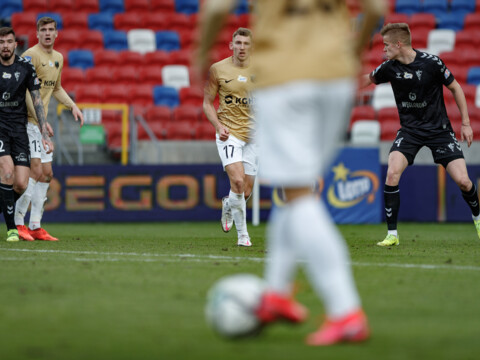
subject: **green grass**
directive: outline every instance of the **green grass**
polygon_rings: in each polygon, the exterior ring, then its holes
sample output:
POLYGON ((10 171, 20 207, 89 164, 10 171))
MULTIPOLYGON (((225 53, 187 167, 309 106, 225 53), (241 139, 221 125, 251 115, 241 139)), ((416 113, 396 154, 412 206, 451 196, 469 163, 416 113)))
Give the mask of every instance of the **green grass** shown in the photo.
POLYGON ((296 327, 280 324, 268 328, 259 338, 236 341, 222 340, 205 325, 203 310, 207 290, 220 276, 240 272, 263 274, 264 226, 249 227, 254 246, 250 248, 237 248, 235 233, 223 234, 218 223, 132 223, 128 224, 48 224, 47 229, 62 240, 56 243, 42 242, 0 243, 0 360, 41 359, 89 359, 229 359, 326 359, 399 359, 478 359, 480 352, 478 337, 480 333, 480 244, 472 224, 400 224, 401 246, 383 249, 374 245, 385 236, 385 225, 340 226, 348 242, 356 280, 373 332, 372 340, 362 345, 344 345, 325 348, 309 348, 303 344, 303 338, 319 325, 322 306, 301 272, 297 278, 299 292, 296 297, 309 308, 313 316, 306 323, 296 327))

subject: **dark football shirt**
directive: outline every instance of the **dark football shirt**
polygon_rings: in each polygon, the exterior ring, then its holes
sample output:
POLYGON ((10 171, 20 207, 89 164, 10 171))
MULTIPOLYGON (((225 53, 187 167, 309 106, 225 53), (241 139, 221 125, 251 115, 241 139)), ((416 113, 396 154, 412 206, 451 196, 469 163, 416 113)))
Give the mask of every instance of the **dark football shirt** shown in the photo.
POLYGON ((40 82, 37 77, 35 69, 31 63, 22 57, 15 55, 15 59, 13 65, 5 66, 0 63, 0 127, 12 130, 25 130, 27 121, 27 110, 25 98, 27 89, 31 91, 40 89, 40 82))
POLYGON ((409 64, 403 64, 396 60, 387 60, 374 70, 370 75, 372 82, 376 84, 390 82, 393 90, 402 128, 414 134, 425 135, 432 134, 452 128, 446 112, 443 95, 443 85, 448 86, 454 81, 454 77, 438 56, 415 50, 416 56, 413 62, 409 64))

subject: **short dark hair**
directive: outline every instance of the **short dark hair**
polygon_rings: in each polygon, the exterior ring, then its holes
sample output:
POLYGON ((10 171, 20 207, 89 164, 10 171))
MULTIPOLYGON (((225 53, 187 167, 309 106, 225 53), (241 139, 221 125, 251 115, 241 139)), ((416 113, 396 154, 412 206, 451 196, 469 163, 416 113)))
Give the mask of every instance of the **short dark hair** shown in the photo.
POLYGON ((45 16, 46 17, 41 17, 37 22, 37 31, 43 26, 52 23, 54 23, 55 29, 56 31, 57 27, 57 22, 53 18, 45 16))
POLYGON ((9 27, 1 27, 0 30, 0 35, 1 37, 6 36, 10 34, 13 34, 14 39, 16 40, 16 36, 14 31, 13 28, 9 27))
POLYGON ((241 27, 234 32, 232 36, 232 40, 238 35, 252 38, 252 33, 250 29, 241 27))

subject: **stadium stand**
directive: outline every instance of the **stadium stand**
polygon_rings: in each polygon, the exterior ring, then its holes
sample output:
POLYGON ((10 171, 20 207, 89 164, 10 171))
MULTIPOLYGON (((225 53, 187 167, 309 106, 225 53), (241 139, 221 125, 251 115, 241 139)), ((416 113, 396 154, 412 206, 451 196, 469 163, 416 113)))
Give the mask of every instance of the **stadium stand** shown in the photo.
POLYGON ((88 27, 92 30, 98 30, 103 31, 112 30, 114 29, 114 25, 113 18, 110 14, 104 13, 93 13, 88 15, 88 27))
POLYGON ((436 17, 441 16, 447 13, 448 9, 448 0, 423 0, 422 5, 423 12, 430 13, 434 14, 436 17))
POLYGON ((123 0, 99 0, 99 8, 100 12, 112 14, 119 13, 123 13, 125 10, 124 4, 123 0))
POLYGON ((94 65, 93 53, 89 50, 72 50, 68 52, 68 62, 69 66, 82 68, 84 70, 93 67, 94 65))
POLYGON ((106 49, 109 49, 118 51, 123 50, 127 50, 128 48, 128 44, 127 35, 125 31, 111 30, 105 30, 107 31, 103 31, 104 39, 104 45, 106 49))
POLYGON ((156 32, 156 45, 157 49, 166 51, 179 50, 180 48, 180 39, 178 33, 173 31, 160 31, 156 32))
POLYGON ((77 13, 96 13, 99 11, 99 7, 98 0, 75 0, 74 3, 74 7, 77 13))
POLYGON ((368 145, 366 144, 374 145, 379 143, 380 137, 381 128, 379 122, 375 120, 360 120, 355 122, 352 126, 351 133, 351 140, 352 144, 361 145, 368 145))
POLYGON ((156 51, 156 41, 155 32, 150 29, 132 29, 127 32, 127 38, 128 46, 129 50, 138 52, 144 54, 148 52, 152 52, 156 51))
POLYGON ((65 13, 62 15, 63 21, 63 25, 65 30, 70 30, 83 31, 88 29, 88 14, 83 12, 78 13, 76 12, 68 12, 70 13, 65 13))
POLYGON ((48 4, 47 0, 23 0, 23 5, 24 9, 28 9, 29 12, 38 13, 44 13, 50 10, 48 8, 48 4))
POLYGON ((169 86, 175 88, 177 92, 180 89, 184 87, 190 87, 190 77, 188 67, 184 65, 165 65, 161 70, 163 83, 165 86, 169 86))
POLYGON ((396 3, 395 9, 397 13, 403 13, 409 15, 416 13, 421 12, 422 9, 420 0, 397 0, 396 3))
POLYGON ((61 15, 55 12, 42 12, 37 14, 37 20, 43 17, 49 17, 53 19, 57 22, 57 29, 59 30, 63 29, 63 19, 61 15))
POLYGON ((177 90, 175 88, 166 86, 154 86, 153 91, 153 99, 155 105, 162 105, 167 106, 171 108, 174 108, 179 105, 179 98, 177 90))
MULTIPOLYGON (((63 17, 67 14, 73 14, 74 2, 76 1, 72 0, 48 0, 47 4, 48 8, 48 11, 53 12, 59 13, 63 17)), ((25 3, 24 1, 24 5, 25 7, 25 3)))

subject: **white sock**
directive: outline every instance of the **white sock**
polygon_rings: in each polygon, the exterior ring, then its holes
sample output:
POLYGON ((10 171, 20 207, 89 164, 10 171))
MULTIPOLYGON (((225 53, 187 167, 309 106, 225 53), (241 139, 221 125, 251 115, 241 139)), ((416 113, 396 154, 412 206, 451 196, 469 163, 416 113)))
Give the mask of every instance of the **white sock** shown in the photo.
POLYGON ((288 205, 291 209, 288 220, 289 226, 289 234, 292 238, 297 253, 301 259, 306 261, 306 272, 317 294, 323 299, 327 315, 331 318, 340 318, 360 308, 360 302, 349 263, 349 254, 344 240, 336 228, 323 204, 312 195, 297 200, 288 205))
POLYGON ((268 256, 265 267, 265 278, 270 290, 285 295, 291 295, 291 287, 295 273, 297 256, 296 257, 293 241, 296 241, 287 233, 288 229, 287 222, 289 209, 286 205, 281 207, 276 207, 271 213, 267 228, 267 242, 268 256))
POLYGON ((30 230, 34 230, 41 227, 41 221, 43 214, 44 208, 44 204, 47 198, 46 196, 49 187, 49 183, 41 182, 37 182, 34 191, 32 195, 31 204, 32 202, 29 226, 30 230))
POLYGON ((246 204, 245 200, 244 193, 239 194, 235 193, 230 190, 229 197, 229 204, 237 231, 238 236, 248 234, 246 222, 246 204))
POLYGON ((27 188, 20 198, 16 202, 14 219, 17 226, 24 225, 24 218, 28 210, 31 200, 32 194, 36 185, 37 181, 32 178, 29 178, 29 182, 27 188))
POLYGON ((397 230, 388 230, 388 233, 386 234, 391 234, 398 237, 398 235, 397 230))
POLYGON ((478 221, 476 220, 480 220, 480 215, 476 216, 472 215, 472 219, 478 221))

